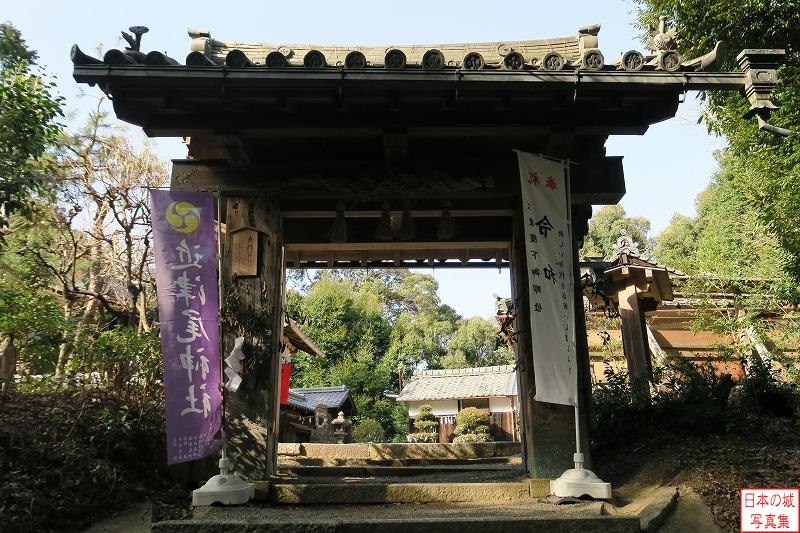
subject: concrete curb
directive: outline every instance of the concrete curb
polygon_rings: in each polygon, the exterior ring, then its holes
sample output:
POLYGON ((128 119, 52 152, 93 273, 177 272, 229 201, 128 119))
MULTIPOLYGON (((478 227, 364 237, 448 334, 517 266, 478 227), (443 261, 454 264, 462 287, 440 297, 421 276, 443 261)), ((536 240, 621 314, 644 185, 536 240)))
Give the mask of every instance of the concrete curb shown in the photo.
POLYGON ((647 533, 652 533, 665 523, 670 514, 674 511, 679 495, 678 487, 662 487, 655 491, 648 503, 638 514, 641 530, 647 533))

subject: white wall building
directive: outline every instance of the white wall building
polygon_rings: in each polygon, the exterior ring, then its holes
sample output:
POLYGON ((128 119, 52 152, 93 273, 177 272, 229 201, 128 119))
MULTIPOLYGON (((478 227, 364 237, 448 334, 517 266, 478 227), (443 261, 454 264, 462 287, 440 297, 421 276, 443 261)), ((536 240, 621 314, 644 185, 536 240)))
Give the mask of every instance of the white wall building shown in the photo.
POLYGON ((410 418, 417 416, 421 405, 430 405, 433 412, 440 420, 440 442, 450 442, 455 425, 455 417, 459 411, 467 407, 474 407, 485 410, 491 414, 493 436, 498 440, 518 440, 516 425, 517 411, 517 374, 513 365, 440 370, 427 370, 415 373, 405 385, 396 400, 407 403, 410 418))

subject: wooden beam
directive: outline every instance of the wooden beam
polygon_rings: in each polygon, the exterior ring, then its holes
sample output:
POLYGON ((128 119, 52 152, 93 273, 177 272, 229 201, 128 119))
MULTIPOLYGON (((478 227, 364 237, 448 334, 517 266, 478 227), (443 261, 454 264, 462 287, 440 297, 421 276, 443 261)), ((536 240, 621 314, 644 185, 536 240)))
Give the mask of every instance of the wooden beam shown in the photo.
POLYGON ((395 163, 404 161, 407 159, 408 151, 408 134, 404 131, 385 131, 382 136, 383 140, 384 160, 395 163))
MULTIPOLYGON (((452 217, 513 217, 514 212, 510 209, 488 209, 484 210, 474 209, 449 210, 452 217)), ((337 211, 327 210, 308 211, 282 211, 281 216, 285 219, 316 219, 320 218, 329 219, 334 219, 337 211)), ((383 211, 373 210, 353 210, 344 212, 345 219, 374 218, 381 218, 383 211)), ((411 210, 411 213, 414 218, 440 218, 442 215, 442 210, 411 210)), ((400 216, 403 212, 399 210, 391 210, 389 216, 400 216)))
POLYGON ((461 250, 465 249, 476 250, 485 250, 508 249, 511 244, 507 241, 443 241, 425 242, 403 241, 382 241, 378 242, 364 242, 358 243, 354 242, 340 243, 284 243, 285 251, 293 253, 308 251, 317 252, 342 251, 403 250, 461 250))
POLYGON ((428 87, 479 86, 494 82, 508 92, 538 85, 550 90, 560 85, 574 90, 578 84, 580 90, 622 91, 648 88, 653 91, 720 90, 742 90, 745 85, 744 75, 739 72, 687 72, 563 71, 453 70, 428 71, 413 69, 394 70, 386 69, 353 70, 327 69, 279 69, 251 68, 242 70, 201 67, 142 67, 132 68, 103 65, 80 65, 73 68, 73 77, 77 82, 98 84, 113 89, 127 80, 127 85, 174 86, 185 80, 201 81, 209 88, 223 83, 234 87, 273 86, 297 87, 303 83, 312 83, 318 86, 357 88, 366 84, 383 89, 403 87, 420 89, 420 83, 425 82, 428 87))
POLYGON ((242 139, 236 136, 229 137, 229 138, 222 143, 223 152, 230 166, 236 168, 240 168, 248 166, 253 163, 253 156, 252 149, 245 145, 242 139))
MULTIPOLYGON (((351 196, 360 200, 377 199, 396 199, 400 193, 407 198, 425 197, 450 199, 472 195, 487 200, 494 194, 512 198, 519 192, 518 167, 514 155, 510 152, 506 157, 482 158, 449 157, 412 159, 399 166, 387 168, 384 162, 377 163, 358 160, 347 162, 322 161, 318 162, 301 161, 256 165, 240 168, 234 168, 220 160, 173 160, 171 186, 179 189, 265 192, 307 200, 315 195, 324 199, 334 193, 339 197, 351 196), (409 176, 409 183, 401 182, 402 176, 409 176)), ((600 159, 582 160, 572 167, 571 183, 573 205, 617 203, 625 193, 622 157, 611 156, 600 159)))
MULTIPOLYGON (((393 269, 398 267, 394 259, 371 260, 367 261, 361 258, 357 260, 340 260, 336 259, 325 261, 314 260, 302 261, 296 264, 292 262, 286 264, 286 268, 320 269, 362 268, 377 269, 393 269)), ((496 262, 472 261, 467 264, 449 261, 445 262, 438 261, 432 262, 431 258, 423 261, 415 260, 403 260, 398 264, 403 268, 424 268, 447 269, 505 269, 510 268, 511 263, 505 260, 498 266, 496 262)))

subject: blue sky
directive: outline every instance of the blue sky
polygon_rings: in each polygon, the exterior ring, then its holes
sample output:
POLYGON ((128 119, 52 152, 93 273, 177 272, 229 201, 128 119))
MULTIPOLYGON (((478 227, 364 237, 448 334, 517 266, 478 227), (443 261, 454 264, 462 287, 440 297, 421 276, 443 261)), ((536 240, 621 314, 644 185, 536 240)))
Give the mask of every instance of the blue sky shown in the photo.
MULTIPOLYGON (((573 35, 579 26, 602 23, 598 41, 608 63, 629 49, 643 49, 633 25, 635 7, 633 2, 581 1, 564 2, 508 1, 496 4, 471 0, 419 1, 392 2, 340 0, 335 2, 305 1, 279 2, 140 1, 134 3, 115 1, 1 1, 0 18, 11 21, 40 56, 39 63, 55 77, 72 113, 68 125, 79 125, 100 90, 79 86, 72 80, 68 49, 74 42, 91 55, 99 42, 105 49, 123 46, 118 32, 132 25, 147 25, 151 31, 143 37, 143 50, 162 50, 182 62, 189 50, 187 27, 206 29, 219 39, 248 41, 387 44, 517 40, 573 35), (89 97, 76 96, 84 89, 89 97)), ((694 196, 704 188, 716 167, 713 151, 724 146, 723 140, 707 134, 705 126, 696 124, 701 104, 689 93, 676 118, 651 127, 644 136, 613 136, 607 144, 607 155, 624 155, 627 193, 622 203, 629 215, 643 215, 652 221, 654 235, 666 226, 674 212, 694 214, 694 196)), ((441 270, 433 272, 440 284, 440 298, 465 316, 493 314, 494 308, 492 293, 509 294, 509 273, 490 270, 441 270)), ((184 157, 186 151, 179 139, 156 139, 157 153, 167 159, 184 157)))

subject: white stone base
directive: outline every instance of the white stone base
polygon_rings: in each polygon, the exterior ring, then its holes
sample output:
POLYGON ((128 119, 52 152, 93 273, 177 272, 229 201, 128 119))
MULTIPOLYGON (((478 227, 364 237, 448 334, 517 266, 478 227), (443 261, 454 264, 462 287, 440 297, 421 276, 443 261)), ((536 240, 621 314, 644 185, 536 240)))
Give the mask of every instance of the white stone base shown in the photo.
POLYGON ((552 494, 558 497, 570 497, 579 498, 583 496, 588 496, 595 499, 611 499, 611 484, 601 481, 591 470, 582 469, 570 469, 564 472, 561 477, 550 481, 550 490, 552 494))
POLYGON ((240 505, 246 503, 254 497, 255 487, 250 483, 245 482, 237 474, 220 474, 212 477, 201 487, 193 491, 192 496, 192 506, 207 506, 217 503, 225 505, 240 505))

